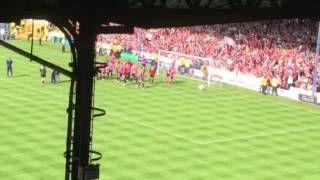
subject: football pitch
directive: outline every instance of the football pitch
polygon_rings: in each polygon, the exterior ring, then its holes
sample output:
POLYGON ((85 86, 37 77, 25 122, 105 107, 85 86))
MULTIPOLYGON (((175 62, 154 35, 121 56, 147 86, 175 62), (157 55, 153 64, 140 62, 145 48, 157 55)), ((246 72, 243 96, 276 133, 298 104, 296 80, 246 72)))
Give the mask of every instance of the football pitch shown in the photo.
MULTIPOLYGON (((264 96, 256 92, 228 85, 209 87, 204 92, 197 89, 201 81, 178 76, 171 86, 165 85, 163 76, 158 76, 153 87, 147 81, 145 89, 137 88, 134 83, 125 87, 115 80, 96 80, 95 106, 107 110, 107 116, 95 118, 94 123, 93 149, 104 154, 100 162, 100 180, 211 180, 215 179, 240 180, 320 180, 320 112, 317 106, 293 101, 280 97, 264 96)), ((61 76, 62 83, 56 85, 50 84, 51 69, 47 74, 47 84, 42 85, 40 81, 40 65, 1 47, 0 49, 0 180, 53 180, 64 179, 65 161, 63 154, 65 150, 67 117, 66 113, 69 85, 68 78, 61 76), (13 60, 14 77, 7 78, 5 60, 10 56, 13 60)), ((66 68, 71 59, 69 52, 62 54, 60 46, 45 42, 41 47, 35 42, 34 53, 66 68)), ((26 50, 30 50, 30 42, 17 40, 10 42, 26 50)))

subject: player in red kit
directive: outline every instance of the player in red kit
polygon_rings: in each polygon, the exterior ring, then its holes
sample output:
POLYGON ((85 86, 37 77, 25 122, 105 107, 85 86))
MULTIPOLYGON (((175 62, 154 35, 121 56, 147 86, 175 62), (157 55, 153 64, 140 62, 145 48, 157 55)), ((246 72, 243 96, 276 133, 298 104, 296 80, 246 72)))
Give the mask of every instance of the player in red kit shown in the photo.
POLYGON ((130 61, 126 61, 124 64, 124 86, 125 86, 130 77, 131 63, 130 61))
POLYGON ((147 63, 147 59, 143 56, 141 60, 142 67, 143 65, 145 67, 147 63))
POLYGON ((151 65, 149 71, 149 79, 150 77, 149 81, 152 85, 154 83, 154 79, 156 71, 156 69, 154 65, 151 65))
POLYGON ((121 81, 121 80, 123 73, 123 66, 121 62, 119 60, 116 66, 117 72, 117 80, 121 81))
POLYGON ((108 63, 107 68, 107 79, 111 78, 112 80, 112 74, 114 66, 114 61, 110 60, 108 63))
POLYGON ((138 82, 138 71, 137 64, 133 63, 131 67, 131 76, 136 82, 137 84, 138 82))
POLYGON ((142 67, 139 74, 140 78, 140 81, 138 87, 141 87, 141 85, 144 89, 144 85, 145 71, 145 66, 142 66, 142 67))
POLYGON ((167 83, 169 86, 172 82, 174 78, 175 72, 175 70, 174 66, 170 66, 167 71, 167 83))

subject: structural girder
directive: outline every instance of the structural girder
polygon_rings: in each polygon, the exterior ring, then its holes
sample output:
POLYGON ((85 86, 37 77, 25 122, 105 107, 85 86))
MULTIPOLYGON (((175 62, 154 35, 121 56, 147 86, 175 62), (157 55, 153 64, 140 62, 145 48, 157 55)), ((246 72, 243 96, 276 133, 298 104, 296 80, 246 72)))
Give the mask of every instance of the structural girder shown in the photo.
POLYGON ((59 17, 67 20, 78 21, 83 9, 91 13, 91 18, 101 24, 109 22, 120 23, 127 26, 152 27, 184 26, 189 25, 214 24, 232 22, 255 21, 268 19, 289 18, 318 18, 320 15, 320 1, 316 0, 223 0, 106 0, 91 0, 85 8, 82 9, 81 0, 28 0, 28 4, 19 0, 3 1, 0 7, 0 22, 16 22, 23 18, 28 18, 45 19, 49 20, 59 17), (271 3, 284 4, 277 7, 271 3), (249 3, 255 5, 245 5, 249 3))

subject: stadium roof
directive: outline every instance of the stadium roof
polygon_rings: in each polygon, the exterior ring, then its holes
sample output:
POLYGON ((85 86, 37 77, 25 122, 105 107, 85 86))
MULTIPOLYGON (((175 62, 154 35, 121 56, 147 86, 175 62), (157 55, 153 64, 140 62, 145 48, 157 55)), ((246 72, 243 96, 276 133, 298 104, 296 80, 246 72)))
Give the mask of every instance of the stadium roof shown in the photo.
POLYGON ((212 24, 233 22, 248 21, 282 18, 318 18, 320 15, 320 1, 316 0, 223 0, 89 0, 27 0, 6 0, 1 2, 0 11, 0 22, 17 21, 23 18, 35 18, 39 19, 66 18, 72 20, 77 20, 79 13, 88 12, 97 23, 115 22, 129 26, 152 27, 182 26, 191 25, 212 24))

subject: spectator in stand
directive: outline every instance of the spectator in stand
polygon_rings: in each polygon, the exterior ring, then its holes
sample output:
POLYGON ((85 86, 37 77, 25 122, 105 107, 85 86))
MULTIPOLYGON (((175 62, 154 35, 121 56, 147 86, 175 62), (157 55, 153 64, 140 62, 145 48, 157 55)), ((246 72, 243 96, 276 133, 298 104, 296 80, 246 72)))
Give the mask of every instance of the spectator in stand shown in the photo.
POLYGON ((266 75, 265 75, 261 77, 261 90, 262 94, 266 95, 267 93, 266 94, 267 86, 268 84, 266 75))
POLYGON ((272 89, 272 95, 274 95, 278 96, 278 92, 277 91, 279 84, 279 80, 277 76, 274 76, 271 81, 272 89))
POLYGON ((290 89, 293 85, 294 81, 293 80, 292 72, 290 70, 288 74, 287 85, 287 89, 290 90, 290 89))
POLYGON ((266 74, 267 82, 267 92, 265 93, 269 94, 272 94, 272 86, 271 79, 272 81, 272 76, 270 71, 268 71, 266 72, 267 76, 266 74))

